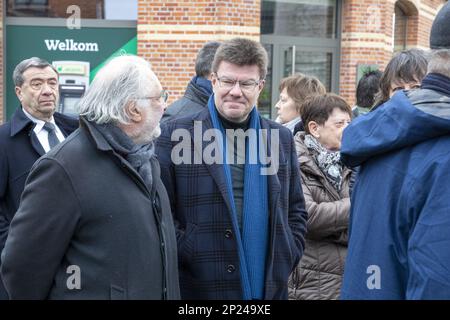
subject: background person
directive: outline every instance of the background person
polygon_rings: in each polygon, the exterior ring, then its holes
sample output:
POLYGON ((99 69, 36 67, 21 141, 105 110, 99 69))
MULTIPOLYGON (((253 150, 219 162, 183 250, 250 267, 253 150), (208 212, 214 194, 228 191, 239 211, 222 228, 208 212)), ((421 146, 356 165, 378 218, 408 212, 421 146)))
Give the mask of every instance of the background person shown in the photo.
POLYGON ((380 80, 379 89, 378 93, 375 96, 375 101, 372 109, 374 110, 387 101, 399 90, 409 90, 419 88, 424 77, 427 71, 428 58, 426 53, 419 49, 408 49, 400 52, 394 55, 394 56, 387 65, 380 80))
POLYGON ((314 94, 325 94, 326 90, 322 83, 315 77, 301 74, 295 74, 295 75, 282 79, 279 87, 280 93, 280 98, 275 107, 277 110, 277 121, 290 130, 295 134, 296 130, 295 129, 297 125, 301 125, 300 110, 302 104, 307 97, 314 94))
POLYGON ((295 137, 295 142, 301 174, 302 185, 308 217, 305 250, 304 254, 289 283, 289 298, 300 300, 326 300, 339 298, 347 248, 349 215, 350 209, 349 188, 350 170, 343 165, 340 159, 340 151, 342 133, 351 120, 351 107, 340 97, 332 93, 310 97, 302 106, 302 120, 305 125, 305 131, 297 133, 295 137))
POLYGON ((358 83, 356 91, 356 105, 352 109, 352 113, 354 118, 364 114, 368 113, 373 106, 375 101, 375 96, 378 92, 380 88, 380 80, 383 74, 380 70, 372 70, 363 74, 361 78, 358 83))
POLYGON ((209 98, 212 94, 211 75, 211 65, 216 51, 220 44, 220 42, 212 41, 206 43, 200 50, 198 53, 195 64, 195 69, 196 75, 192 78, 187 87, 183 97, 173 103, 166 109, 161 122, 163 123, 170 120, 194 114, 205 109, 209 98))
POLYGON ((430 47, 435 50, 431 56, 426 77, 422 81, 421 89, 398 92, 387 102, 378 109, 348 126, 344 132, 341 152, 344 163, 351 166, 362 165, 352 196, 351 232, 342 290, 342 299, 450 299, 450 256, 448 248, 450 243, 449 229, 450 225, 450 152, 450 32, 450 6, 448 2, 437 15, 431 30, 430 47))
MULTIPOLYGON (((78 127, 78 120, 56 112, 59 99, 59 90, 58 73, 50 63, 37 57, 33 57, 22 61, 17 65, 13 73, 13 79, 15 86, 15 91, 21 105, 12 116, 11 120, 0 126, 0 255, 2 251, 7 238, 10 224, 19 206, 20 198, 25 185, 25 181, 32 166, 38 158, 49 151, 51 147, 62 141, 78 127)), ((8 299, 0 278, 0 299, 8 299)))

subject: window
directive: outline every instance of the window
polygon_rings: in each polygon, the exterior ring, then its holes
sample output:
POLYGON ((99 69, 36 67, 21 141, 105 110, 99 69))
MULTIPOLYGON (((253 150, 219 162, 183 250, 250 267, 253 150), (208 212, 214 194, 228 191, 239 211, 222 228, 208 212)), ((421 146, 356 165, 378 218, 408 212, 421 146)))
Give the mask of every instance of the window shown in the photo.
POLYGON ((336 0, 318 0, 314 1, 300 0, 285 0, 281 1, 273 0, 262 1, 261 20, 261 34, 270 34, 284 36, 309 37, 332 38, 336 37, 336 0))
POLYGON ((276 111, 274 107, 279 97, 279 84, 282 78, 298 72, 316 77, 324 84, 328 91, 339 93, 338 87, 340 40, 339 27, 340 23, 339 14, 342 2, 337 0, 261 0, 261 42, 267 50, 269 57, 269 71, 266 78, 266 85, 259 98, 258 105, 262 114, 276 118, 276 111))
POLYGON ((67 13, 68 6, 75 5, 79 7, 82 19, 95 19, 118 20, 137 20, 137 0, 74 0, 69 1, 51 0, 7 0, 7 16, 20 17, 42 17, 67 18, 70 14, 67 13))
POLYGON ((395 6, 395 20, 394 43, 394 51, 398 51, 405 50, 407 47, 407 27, 408 17, 402 9, 397 3, 395 6))

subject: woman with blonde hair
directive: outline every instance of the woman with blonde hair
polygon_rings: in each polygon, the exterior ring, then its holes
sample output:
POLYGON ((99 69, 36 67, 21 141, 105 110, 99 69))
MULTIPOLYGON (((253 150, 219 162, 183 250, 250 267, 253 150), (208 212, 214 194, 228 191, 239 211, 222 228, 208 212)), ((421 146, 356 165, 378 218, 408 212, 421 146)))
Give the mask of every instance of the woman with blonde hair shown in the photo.
POLYGON ((282 79, 279 87, 280 93, 280 98, 275 107, 277 110, 277 121, 289 129, 295 134, 298 131, 294 128, 301 128, 301 116, 300 111, 302 103, 310 96, 316 94, 325 94, 326 90, 323 84, 315 77, 299 73, 292 76, 282 79))

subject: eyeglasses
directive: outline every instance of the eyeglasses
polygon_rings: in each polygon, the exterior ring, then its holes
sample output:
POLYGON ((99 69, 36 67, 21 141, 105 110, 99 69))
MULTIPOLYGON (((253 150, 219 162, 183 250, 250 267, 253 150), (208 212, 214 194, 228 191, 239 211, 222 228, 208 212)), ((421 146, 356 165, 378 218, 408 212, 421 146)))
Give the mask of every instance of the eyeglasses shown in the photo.
POLYGON ((35 80, 30 81, 29 85, 33 90, 40 91, 43 89, 45 83, 46 85, 52 89, 55 90, 58 88, 58 81, 55 79, 50 79, 47 81, 35 79, 35 80))
POLYGON ((137 98, 140 99, 144 100, 146 99, 150 100, 154 100, 156 99, 165 104, 167 102, 169 95, 168 91, 164 90, 162 90, 159 96, 149 97, 137 98))
POLYGON ((236 83, 238 83, 241 90, 248 93, 252 93, 255 89, 263 80, 257 80, 259 81, 252 80, 238 81, 234 79, 230 79, 225 77, 220 77, 219 78, 217 74, 215 74, 218 81, 220 87, 229 90, 233 89, 235 87, 236 83))

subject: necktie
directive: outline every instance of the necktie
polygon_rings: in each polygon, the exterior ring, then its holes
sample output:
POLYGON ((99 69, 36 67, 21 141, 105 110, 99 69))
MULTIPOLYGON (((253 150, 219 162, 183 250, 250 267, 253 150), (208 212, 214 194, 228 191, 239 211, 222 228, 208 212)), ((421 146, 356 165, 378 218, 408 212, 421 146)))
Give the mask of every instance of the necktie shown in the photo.
POLYGON ((51 149, 55 146, 60 142, 56 134, 55 129, 55 125, 49 122, 45 122, 44 126, 43 127, 48 133, 48 140, 50 148, 51 149))

